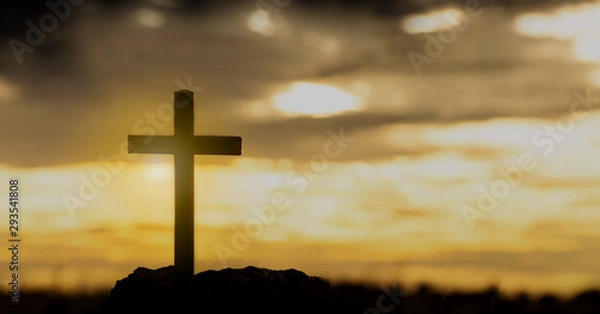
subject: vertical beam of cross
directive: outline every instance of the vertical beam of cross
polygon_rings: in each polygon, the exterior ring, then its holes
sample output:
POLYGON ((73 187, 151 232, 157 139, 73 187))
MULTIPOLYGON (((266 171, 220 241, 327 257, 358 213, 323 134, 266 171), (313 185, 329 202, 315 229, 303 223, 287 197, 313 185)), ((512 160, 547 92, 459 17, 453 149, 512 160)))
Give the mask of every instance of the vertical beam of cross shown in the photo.
POLYGON ((177 279, 190 279, 194 273, 194 154, 215 155, 241 155, 241 137, 225 136, 194 136, 194 113, 193 92, 188 90, 175 91, 174 98, 174 136, 150 136, 128 135, 128 153, 149 153, 174 154, 175 180, 175 241, 174 260, 177 279))
POLYGON ((178 276, 183 278, 193 276, 194 272, 194 221, 195 217, 194 212, 194 157, 191 145, 185 145, 190 142, 194 136, 194 110, 193 93, 190 91, 180 91, 175 93, 174 100, 174 134, 175 140, 180 146, 180 153, 174 155, 175 174, 175 232, 174 261, 177 271, 179 272, 178 276))

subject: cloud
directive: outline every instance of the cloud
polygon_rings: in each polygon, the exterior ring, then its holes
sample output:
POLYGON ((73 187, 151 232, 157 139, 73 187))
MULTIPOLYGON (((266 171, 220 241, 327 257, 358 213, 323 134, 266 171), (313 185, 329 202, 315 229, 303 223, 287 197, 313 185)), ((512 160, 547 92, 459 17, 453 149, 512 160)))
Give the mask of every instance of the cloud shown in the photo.
MULTIPOLYGON (((196 94, 196 131, 200 133, 241 135, 245 139, 244 156, 303 161, 322 148, 325 131, 343 128, 356 136, 369 133, 373 138, 361 138, 340 160, 378 160, 406 154, 427 153, 428 147, 423 151, 382 145, 375 130, 383 126, 402 123, 448 124, 502 117, 529 118, 551 117, 569 111, 571 91, 588 85, 589 67, 574 60, 532 56, 529 50, 545 43, 559 55, 562 48, 551 40, 533 41, 517 34, 511 26, 514 14, 491 8, 470 26, 421 77, 417 77, 405 53, 411 49, 423 50, 428 39, 405 34, 398 25, 399 18, 381 19, 365 11, 349 9, 343 13, 363 21, 360 26, 348 25, 345 18, 319 11, 305 11, 299 1, 297 7, 292 4, 281 12, 292 28, 289 35, 266 38, 249 30, 246 17, 256 8, 250 5, 204 12, 202 20, 167 10, 161 12, 165 24, 158 28, 141 27, 137 21, 140 7, 127 5, 111 13, 111 23, 103 23, 109 17, 100 11, 83 8, 71 17, 72 26, 52 34, 48 44, 65 39, 73 48, 51 62, 37 61, 34 52, 29 63, 11 68, 3 77, 20 91, 29 90, 36 92, 21 93, 10 114, 0 116, 0 124, 6 132, 0 132, 0 140, 15 149, 0 151, 0 160, 23 166, 53 165, 97 160, 98 156, 116 154, 126 135, 135 133, 138 121, 155 112, 158 105, 171 100, 173 90, 180 88, 173 81, 191 77, 195 85, 203 87, 202 92, 196 94), (364 95, 365 109, 359 114, 348 113, 320 119, 302 118, 251 120, 243 114, 251 103, 263 101, 297 81, 309 81, 334 87, 348 87, 360 80, 369 85, 369 93, 364 95), (332 56, 320 50, 320 37, 335 39, 341 50, 332 56)), ((413 2, 405 7, 420 8, 436 6, 439 2, 413 2)), ((169 121, 159 132, 167 134, 173 129, 169 121)))

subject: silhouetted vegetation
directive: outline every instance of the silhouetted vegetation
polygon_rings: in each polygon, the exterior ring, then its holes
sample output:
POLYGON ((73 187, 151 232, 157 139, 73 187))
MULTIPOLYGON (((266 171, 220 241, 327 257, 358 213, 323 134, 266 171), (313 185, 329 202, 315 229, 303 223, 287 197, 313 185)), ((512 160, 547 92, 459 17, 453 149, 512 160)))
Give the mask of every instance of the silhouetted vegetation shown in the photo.
POLYGON ((119 280, 112 291, 72 295, 42 291, 22 292, 21 304, 11 304, 8 295, 0 300, 0 313, 21 314, 39 313, 48 314, 68 314, 85 313, 92 314, 115 313, 207 313, 211 312, 226 313, 333 313, 388 314, 392 313, 421 314, 505 314, 563 314, 567 313, 588 314, 600 314, 600 290, 583 291, 570 298, 561 298, 552 295, 532 296, 523 292, 509 297, 492 288, 476 292, 453 291, 444 292, 430 285, 424 284, 413 290, 405 290, 396 286, 383 289, 377 286, 349 283, 332 285, 325 279, 309 276, 297 270, 276 271, 252 267, 203 272, 195 275, 192 282, 184 287, 170 279, 171 267, 154 270, 139 268, 123 280, 119 280))
POLYGON ((34 314, 38 313, 42 314, 77 313, 95 313, 98 307, 109 295, 109 291, 86 293, 82 293, 70 294, 53 291, 22 291, 20 296, 21 300, 19 304, 13 304, 7 294, 0 299, 0 313, 5 314, 34 314))

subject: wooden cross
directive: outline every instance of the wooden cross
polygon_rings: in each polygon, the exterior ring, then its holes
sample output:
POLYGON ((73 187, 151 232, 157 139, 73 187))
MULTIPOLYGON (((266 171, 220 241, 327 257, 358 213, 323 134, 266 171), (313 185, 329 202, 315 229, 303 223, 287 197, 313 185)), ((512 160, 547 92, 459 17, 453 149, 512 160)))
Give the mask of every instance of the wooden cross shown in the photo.
POLYGON ((152 136, 128 135, 128 153, 145 153, 174 154, 175 180, 175 236, 174 259, 176 277, 180 279, 188 279, 194 276, 194 154, 213 155, 241 155, 241 137, 223 136, 194 136, 194 113, 193 92, 189 90, 179 90, 174 93, 174 136, 152 136))

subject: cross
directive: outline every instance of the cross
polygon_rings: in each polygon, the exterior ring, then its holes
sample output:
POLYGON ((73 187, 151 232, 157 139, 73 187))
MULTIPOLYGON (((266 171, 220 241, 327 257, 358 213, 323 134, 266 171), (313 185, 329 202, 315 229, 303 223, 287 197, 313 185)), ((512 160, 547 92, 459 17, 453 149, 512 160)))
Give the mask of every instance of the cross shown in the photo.
POLYGON ((241 137, 227 136, 200 136, 194 135, 194 113, 193 92, 189 90, 174 91, 174 135, 168 136, 156 136, 128 135, 128 153, 145 153, 174 154, 175 182, 175 243, 174 252, 175 274, 178 279, 190 279, 194 274, 194 154, 211 155, 241 155, 241 137))

